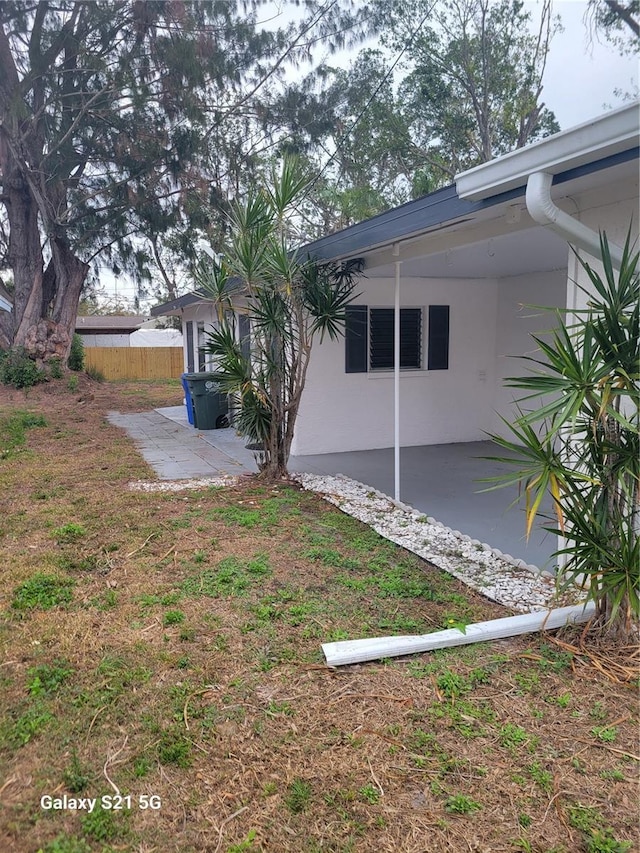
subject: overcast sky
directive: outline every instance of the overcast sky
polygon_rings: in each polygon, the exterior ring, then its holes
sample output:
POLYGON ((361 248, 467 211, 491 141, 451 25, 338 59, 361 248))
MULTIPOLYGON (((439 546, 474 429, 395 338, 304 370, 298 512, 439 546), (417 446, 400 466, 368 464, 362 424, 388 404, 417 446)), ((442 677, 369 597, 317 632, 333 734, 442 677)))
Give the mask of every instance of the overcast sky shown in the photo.
MULTIPOLYGON (((544 83, 543 102, 554 111, 562 129, 587 121, 609 109, 622 106, 624 102, 613 94, 615 89, 631 92, 637 91, 639 58, 619 55, 614 48, 602 39, 591 38, 583 18, 588 4, 582 0, 554 0, 554 12, 560 15, 565 31, 557 34, 551 44, 544 83)), ((525 2, 536 17, 539 6, 537 2, 525 2)))

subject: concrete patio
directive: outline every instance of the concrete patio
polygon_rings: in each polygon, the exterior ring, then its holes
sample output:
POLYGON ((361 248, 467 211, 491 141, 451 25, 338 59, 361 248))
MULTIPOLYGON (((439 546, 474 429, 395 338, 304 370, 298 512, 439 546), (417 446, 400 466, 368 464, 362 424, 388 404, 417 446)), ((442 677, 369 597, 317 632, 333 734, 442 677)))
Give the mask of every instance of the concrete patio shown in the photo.
MULTIPOLYGON (((533 530, 529 543, 524 538, 524 513, 519 507, 509 507, 518 494, 514 487, 479 494, 488 485, 479 481, 504 471, 504 467, 481 457, 494 454, 496 449, 489 441, 401 448, 401 500, 446 525, 505 553, 541 568, 553 568, 550 558, 555 546, 555 537, 539 528, 533 530)), ((255 454, 245 448, 246 442, 231 429, 198 431, 189 425, 184 407, 177 406, 140 414, 110 413, 111 422, 125 429, 160 479, 172 480, 197 477, 236 476, 257 471, 255 454)), ((289 466, 291 471, 328 475, 342 474, 388 494, 394 494, 393 449, 387 449, 292 457, 289 466)))

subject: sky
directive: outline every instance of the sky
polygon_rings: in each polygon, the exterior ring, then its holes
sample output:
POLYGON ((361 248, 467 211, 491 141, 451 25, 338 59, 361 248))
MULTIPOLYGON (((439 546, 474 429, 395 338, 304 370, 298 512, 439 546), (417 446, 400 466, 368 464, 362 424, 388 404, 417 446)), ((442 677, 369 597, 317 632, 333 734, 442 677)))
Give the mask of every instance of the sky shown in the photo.
MULTIPOLYGON (((637 90, 639 65, 638 57, 620 56, 612 46, 597 37, 591 38, 584 20, 587 4, 581 0, 554 0, 554 12, 560 16, 564 27, 564 32, 557 34, 552 41, 548 57, 542 100, 555 114, 562 129, 566 129, 595 117, 610 109, 623 105, 623 101, 614 95, 615 88, 632 93, 637 90)), ((525 5, 536 16, 539 3, 526 1, 525 5)))

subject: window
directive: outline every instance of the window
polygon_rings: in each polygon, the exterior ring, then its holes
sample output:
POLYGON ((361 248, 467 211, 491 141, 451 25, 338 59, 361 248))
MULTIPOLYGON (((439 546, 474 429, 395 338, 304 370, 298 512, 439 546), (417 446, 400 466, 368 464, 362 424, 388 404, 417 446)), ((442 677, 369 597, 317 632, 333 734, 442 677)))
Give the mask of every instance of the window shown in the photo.
MULTIPOLYGON (((369 313, 370 330, 369 335, 369 370, 394 369, 394 309, 388 308, 370 308, 369 313)), ((418 308, 405 308, 400 310, 400 369, 419 369, 421 365, 422 320, 422 310, 418 308)))
MULTIPOLYGON (((345 345, 345 368, 347 373, 356 373, 372 371, 392 370, 394 366, 394 319, 395 313, 393 308, 372 308, 360 305, 353 305, 346 308, 345 345)), ((423 310, 419 308, 400 308, 400 369, 419 369, 423 367, 423 310)), ((449 331, 449 306, 429 306, 429 318, 427 356, 427 369, 448 369, 449 331)))

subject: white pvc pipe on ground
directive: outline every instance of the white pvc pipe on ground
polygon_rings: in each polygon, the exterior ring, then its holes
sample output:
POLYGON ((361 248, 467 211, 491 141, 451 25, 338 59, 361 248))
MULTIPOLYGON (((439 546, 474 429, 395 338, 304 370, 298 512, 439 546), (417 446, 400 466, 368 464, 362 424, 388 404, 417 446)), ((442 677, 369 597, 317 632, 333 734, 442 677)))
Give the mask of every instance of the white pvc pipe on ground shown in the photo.
POLYGON ((458 629, 449 629, 424 635, 388 637, 341 641, 322 644, 322 648, 327 664, 331 666, 339 666, 469 644, 500 639, 523 634, 561 628, 571 624, 587 623, 595 614, 595 605, 591 602, 583 604, 513 616, 468 625, 464 633, 458 629))

